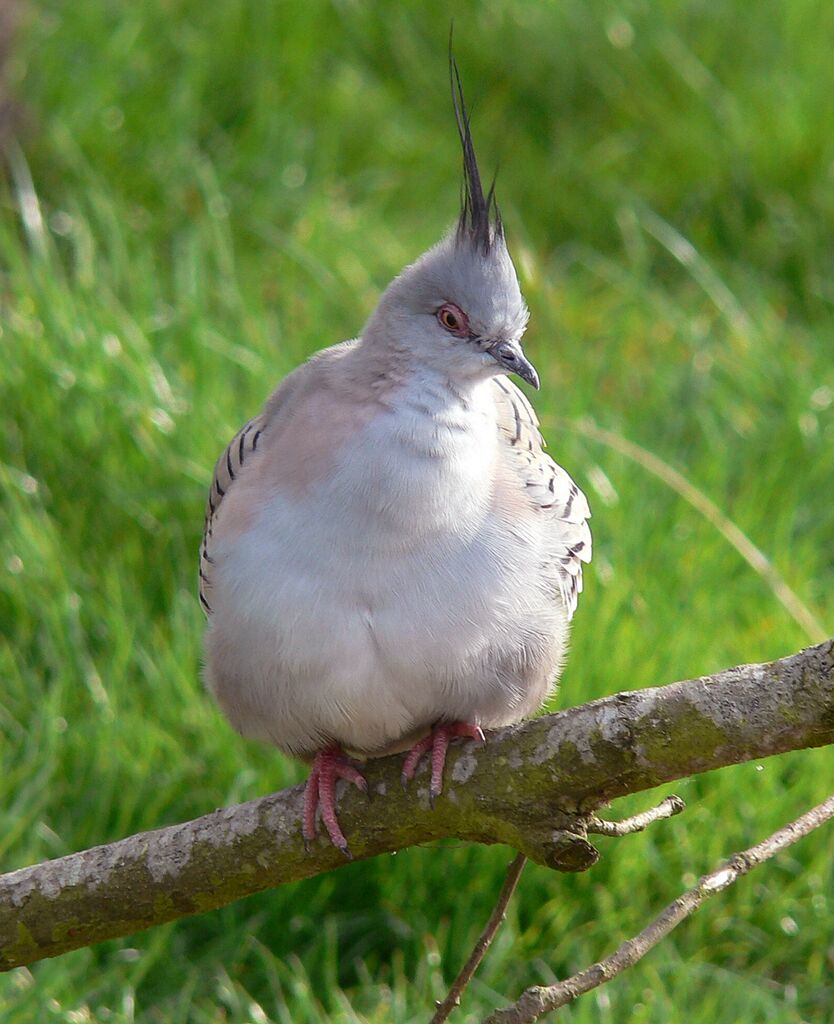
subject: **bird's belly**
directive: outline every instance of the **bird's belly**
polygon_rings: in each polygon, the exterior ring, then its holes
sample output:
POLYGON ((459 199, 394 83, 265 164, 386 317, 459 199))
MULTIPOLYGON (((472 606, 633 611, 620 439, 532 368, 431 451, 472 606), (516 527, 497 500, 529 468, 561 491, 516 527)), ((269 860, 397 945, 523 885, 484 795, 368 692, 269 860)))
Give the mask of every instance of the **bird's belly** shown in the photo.
POLYGON ((243 534, 217 552, 213 575, 212 618, 207 641, 207 679, 225 712, 241 733, 270 741, 291 752, 307 754, 329 741, 369 753, 387 750, 441 718, 477 720, 488 726, 518 719, 540 703, 560 656, 563 625, 558 606, 543 594, 535 575, 537 538, 503 531, 485 515, 468 531, 452 524, 429 531, 390 530, 390 524, 354 521, 343 505, 339 516, 321 520, 302 505, 278 504, 243 534))

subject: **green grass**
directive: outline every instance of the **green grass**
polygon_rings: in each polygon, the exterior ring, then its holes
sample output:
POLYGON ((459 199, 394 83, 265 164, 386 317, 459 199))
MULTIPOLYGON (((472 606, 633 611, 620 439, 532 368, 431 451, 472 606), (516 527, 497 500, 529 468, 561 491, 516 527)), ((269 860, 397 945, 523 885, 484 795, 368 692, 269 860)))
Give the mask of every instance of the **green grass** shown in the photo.
MULTIPOLYGON (((199 683, 202 618, 193 592, 204 495, 215 454, 283 374, 314 350, 356 333, 389 278, 436 239, 456 215, 459 162, 444 67, 449 15, 444 4, 152 2, 111 4, 46 2, 22 9, 5 80, 23 105, 20 150, 10 149, 0 190, 0 679, 0 862, 6 870, 188 817, 301 780, 303 768, 230 732, 199 683)), ((555 707, 792 652, 810 638, 710 521, 646 469, 575 428, 586 418, 654 453, 706 494, 755 543, 828 631, 834 630, 834 292, 830 264, 834 193, 833 8, 813 3, 517 2, 457 5, 454 38, 485 170, 500 164, 498 194, 530 307, 529 350, 544 379, 537 401, 552 452, 590 494, 596 553, 576 621, 571 657, 555 707)), ((68 955, 0 978, 0 1016, 5 1024, 51 1021, 180 1024, 424 1021, 488 915, 511 851, 449 844, 360 864, 189 921, 68 955)), ((674 787, 689 802, 686 815, 622 842, 602 840, 603 861, 584 877, 528 869, 504 928, 456 1018, 471 1022, 527 984, 557 978, 602 956, 723 856, 762 837, 830 792, 834 758, 824 749, 714 773, 674 787)), ((565 1022, 820 1022, 834 1001, 831 832, 816 834, 715 900, 626 976, 561 1013, 565 1022)))

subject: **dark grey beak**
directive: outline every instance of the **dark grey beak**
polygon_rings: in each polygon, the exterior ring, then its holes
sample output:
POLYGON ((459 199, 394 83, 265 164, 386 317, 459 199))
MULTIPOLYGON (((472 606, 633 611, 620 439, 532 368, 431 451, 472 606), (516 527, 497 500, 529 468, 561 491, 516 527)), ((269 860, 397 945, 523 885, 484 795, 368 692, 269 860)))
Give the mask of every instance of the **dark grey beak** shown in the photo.
POLYGON ((510 372, 515 374, 534 388, 538 390, 540 386, 539 378, 536 370, 526 357, 519 342, 499 341, 488 350, 498 363, 510 372))

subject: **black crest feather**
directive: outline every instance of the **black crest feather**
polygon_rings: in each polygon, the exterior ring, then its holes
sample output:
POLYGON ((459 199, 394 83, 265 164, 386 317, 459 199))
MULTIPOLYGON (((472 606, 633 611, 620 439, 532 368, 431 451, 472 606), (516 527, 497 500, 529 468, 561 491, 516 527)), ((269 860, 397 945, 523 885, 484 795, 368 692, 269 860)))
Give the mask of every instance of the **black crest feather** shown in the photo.
POLYGON ((458 67, 453 55, 450 38, 449 60, 452 101, 463 153, 463 179, 460 214, 457 227, 457 238, 459 242, 464 240, 487 255, 495 242, 503 237, 503 227, 494 193, 495 187, 494 181, 485 197, 471 134, 469 116, 467 111, 458 67))

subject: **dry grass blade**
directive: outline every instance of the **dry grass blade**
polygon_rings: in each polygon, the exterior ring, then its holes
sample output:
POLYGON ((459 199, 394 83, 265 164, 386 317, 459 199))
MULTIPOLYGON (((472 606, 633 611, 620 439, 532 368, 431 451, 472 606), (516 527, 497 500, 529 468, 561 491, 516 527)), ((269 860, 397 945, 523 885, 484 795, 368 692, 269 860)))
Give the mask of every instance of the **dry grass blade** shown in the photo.
POLYGON ((706 518, 765 581, 777 599, 814 644, 821 642, 829 636, 820 621, 782 577, 767 557, 719 507, 702 491, 685 478, 680 472, 650 451, 618 434, 600 427, 589 420, 570 420, 561 418, 557 421, 564 427, 607 446, 635 462, 666 484, 706 518))

